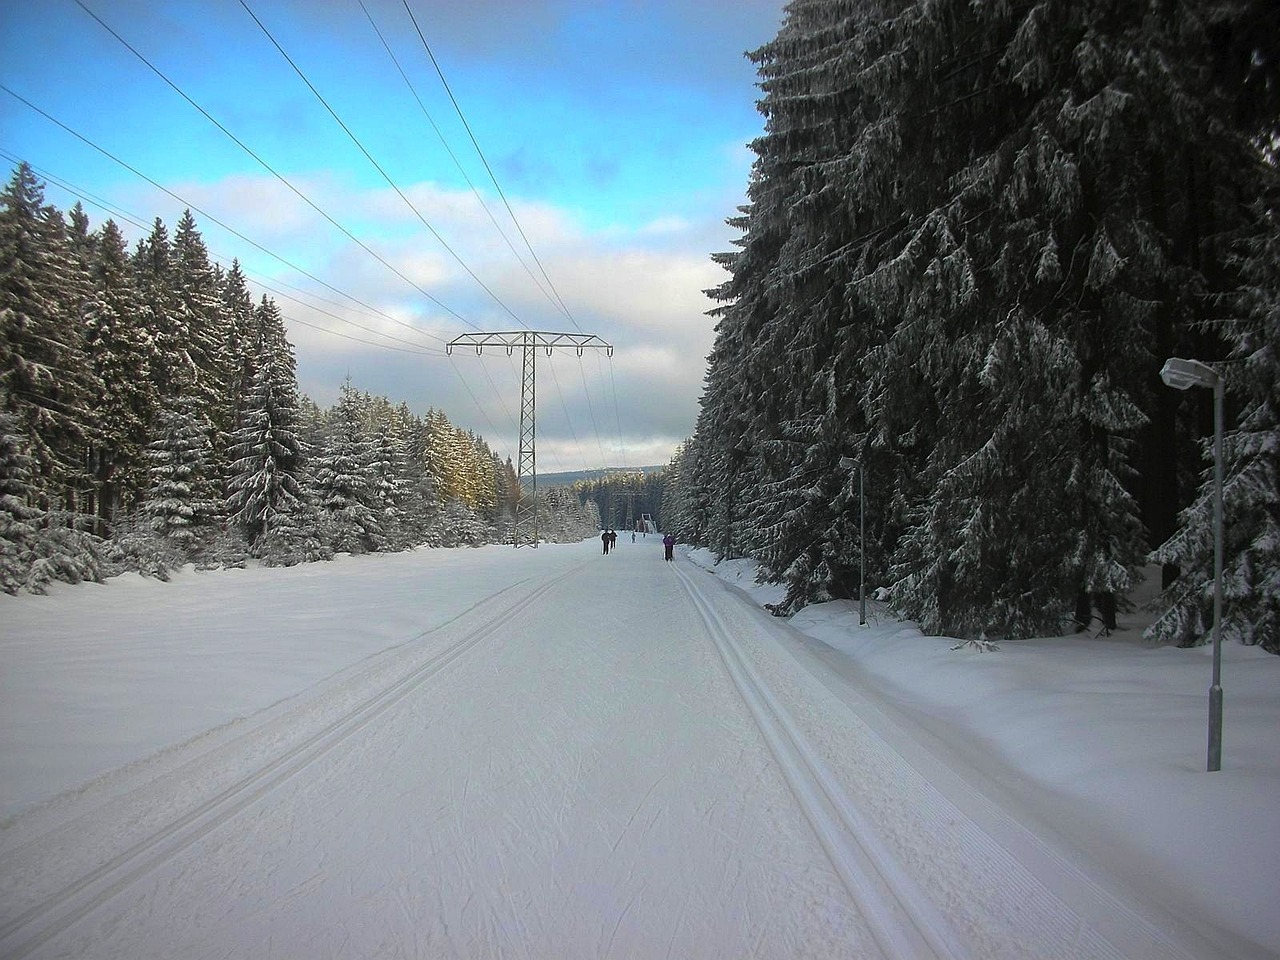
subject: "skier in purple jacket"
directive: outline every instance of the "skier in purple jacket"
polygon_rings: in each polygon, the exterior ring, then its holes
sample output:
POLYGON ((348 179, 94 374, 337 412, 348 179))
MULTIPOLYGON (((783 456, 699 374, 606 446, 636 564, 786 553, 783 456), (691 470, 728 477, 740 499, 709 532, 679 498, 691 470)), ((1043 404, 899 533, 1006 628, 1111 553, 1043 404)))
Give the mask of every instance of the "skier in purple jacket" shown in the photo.
POLYGON ((676 540, 673 535, 668 534, 663 537, 663 543, 665 554, 665 561, 673 561, 673 551, 676 540))

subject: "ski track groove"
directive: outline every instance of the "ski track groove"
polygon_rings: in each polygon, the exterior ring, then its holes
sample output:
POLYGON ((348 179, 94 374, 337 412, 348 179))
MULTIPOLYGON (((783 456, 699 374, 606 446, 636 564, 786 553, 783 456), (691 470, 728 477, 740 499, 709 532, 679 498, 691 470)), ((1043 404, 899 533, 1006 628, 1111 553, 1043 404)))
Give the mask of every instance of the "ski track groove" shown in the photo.
POLYGON ((832 864, 864 916, 876 940, 888 960, 971 960, 948 922, 890 854, 760 677, 736 648, 730 630, 698 584, 677 566, 674 570, 699 613, 731 679, 756 722, 832 864))
MULTIPOLYGON (((318 760, 441 671, 475 648, 576 572, 576 568, 545 581, 412 670, 371 695, 327 725, 196 806, 0 926, 0 958, 21 960, 153 871, 162 866, 318 760)), ((418 640, 453 621, 411 639, 418 640)))

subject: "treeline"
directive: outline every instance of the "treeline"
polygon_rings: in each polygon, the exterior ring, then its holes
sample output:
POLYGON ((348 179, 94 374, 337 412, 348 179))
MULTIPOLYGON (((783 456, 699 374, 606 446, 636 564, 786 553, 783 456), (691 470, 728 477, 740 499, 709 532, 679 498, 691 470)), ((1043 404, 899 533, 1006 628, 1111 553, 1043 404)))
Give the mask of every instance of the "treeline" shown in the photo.
POLYGON ((787 585, 783 615, 819 598, 856 596, 859 564, 859 474, 865 479, 868 577, 889 590, 896 612, 938 635, 1023 637, 1110 625, 1148 562, 1164 565, 1163 614, 1148 633, 1153 641, 1189 644, 1204 640, 1212 621, 1211 392, 1176 393, 1160 381, 1161 364, 1174 355, 1210 363, 1227 390, 1225 635, 1280 652, 1280 511, 1277 356, 1280 339, 1280 259, 1276 151, 1280 141, 1280 14, 1269 0, 1146 3, 793 0, 776 40, 756 52, 766 130, 756 142, 748 205, 730 223, 742 231, 737 250, 716 257, 731 277, 713 292, 718 323, 697 430, 672 463, 668 515, 677 534, 726 556, 751 554, 766 577, 787 585))
MULTIPOLYGON (((0 588, 12 593, 134 569, 157 577, 186 562, 206 566, 241 563, 252 557, 276 565, 331 558, 335 553, 398 550, 418 545, 475 545, 506 540, 519 490, 511 463, 500 459, 480 437, 454 427, 442 411, 416 416, 406 406, 343 385, 337 404, 325 411, 298 393, 294 356, 279 309, 266 295, 254 302, 238 263, 225 270, 213 263, 189 210, 171 235, 160 219, 131 252, 113 220, 93 231, 79 203, 67 215, 45 202, 43 184, 21 163, 0 196, 0 588)), ((547 528, 568 539, 593 534, 594 522, 578 506, 554 498, 539 506, 547 528)))
POLYGON ((648 472, 636 470, 614 470, 602 476, 572 482, 570 488, 580 501, 592 503, 600 518, 601 527, 619 530, 634 529, 634 523, 647 513, 656 524, 660 524, 665 484, 664 471, 648 472))

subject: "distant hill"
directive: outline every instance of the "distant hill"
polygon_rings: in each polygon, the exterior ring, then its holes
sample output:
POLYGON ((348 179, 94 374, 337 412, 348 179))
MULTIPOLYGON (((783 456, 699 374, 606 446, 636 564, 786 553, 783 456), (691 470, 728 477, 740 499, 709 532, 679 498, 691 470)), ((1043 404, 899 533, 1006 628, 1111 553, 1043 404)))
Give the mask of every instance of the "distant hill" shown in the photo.
POLYGON ((537 480, 539 487, 561 486, 570 485, 581 480, 598 479, 610 474, 639 472, 647 475, 660 472, 666 469, 667 464, 636 467, 614 467, 592 470, 563 472, 559 473, 538 473, 537 480))

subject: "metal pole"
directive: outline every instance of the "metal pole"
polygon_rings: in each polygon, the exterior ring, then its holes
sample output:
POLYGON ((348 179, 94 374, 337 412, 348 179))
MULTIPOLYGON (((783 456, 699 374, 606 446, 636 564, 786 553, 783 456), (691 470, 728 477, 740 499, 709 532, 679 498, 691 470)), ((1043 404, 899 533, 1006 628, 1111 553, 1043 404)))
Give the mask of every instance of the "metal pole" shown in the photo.
POLYGON ((536 464, 536 374, 535 351, 539 346, 547 350, 548 357, 556 348, 573 347, 580 358, 587 348, 603 348, 608 356, 613 356, 613 347, 593 334, 535 331, 525 329, 520 331, 463 333, 446 343, 446 354, 451 354, 454 346, 473 346, 479 356, 485 346, 505 348, 509 357, 517 349, 521 349, 521 368, 522 374, 519 449, 517 459, 517 478, 521 493, 516 505, 516 514, 512 537, 516 548, 526 543, 536 548, 538 543, 537 477, 536 464))
POLYGON ((860 625, 866 625, 865 567, 865 495, 864 491, 865 471, 864 465, 859 461, 860 528, 860 625))
POLYGON ((533 337, 525 334, 521 341, 522 359, 522 390, 517 480, 521 487, 521 496, 517 503, 515 526, 513 530, 513 543, 516 548, 528 544, 536 548, 538 544, 536 474, 536 351, 533 337))
POLYGON ((1223 559, 1224 545, 1223 487, 1224 477, 1223 452, 1222 448, 1224 417, 1224 379, 1220 375, 1214 385, 1214 405, 1215 431, 1214 442, 1215 480, 1214 503, 1214 602, 1212 683, 1209 693, 1209 726, 1207 771, 1221 771, 1223 708, 1223 692, 1221 684, 1221 644, 1223 559))

